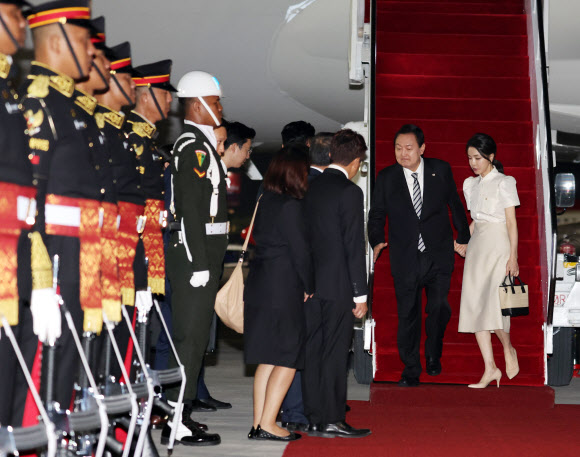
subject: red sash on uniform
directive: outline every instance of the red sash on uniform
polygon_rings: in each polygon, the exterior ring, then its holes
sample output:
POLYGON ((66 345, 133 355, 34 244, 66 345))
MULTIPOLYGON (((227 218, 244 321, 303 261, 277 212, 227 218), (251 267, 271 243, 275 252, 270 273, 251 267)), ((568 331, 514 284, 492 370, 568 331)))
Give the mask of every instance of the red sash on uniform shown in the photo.
POLYGON ((116 254, 118 261, 120 283, 121 287, 122 303, 130 306, 134 306, 135 300, 134 275, 133 264, 135 256, 136 247, 139 237, 139 232, 144 228, 144 217, 143 219, 144 206, 121 201, 118 203, 119 213, 121 218, 119 228, 117 234, 117 245, 116 254))
POLYGON ((17 252, 18 240, 23 229, 31 226, 34 221, 26 219, 27 211, 18 211, 19 200, 20 196, 20 206, 33 203, 36 192, 35 188, 0 182, 0 257, 2 261, 0 265, 0 313, 4 314, 10 325, 18 325, 18 302, 17 271, 17 252))
POLYGON ((161 229, 165 222, 164 213, 164 202, 160 200, 147 199, 145 209, 146 225, 142 236, 146 255, 149 261, 148 268, 148 284, 151 289, 152 293, 165 294, 165 268, 163 239, 161 229))

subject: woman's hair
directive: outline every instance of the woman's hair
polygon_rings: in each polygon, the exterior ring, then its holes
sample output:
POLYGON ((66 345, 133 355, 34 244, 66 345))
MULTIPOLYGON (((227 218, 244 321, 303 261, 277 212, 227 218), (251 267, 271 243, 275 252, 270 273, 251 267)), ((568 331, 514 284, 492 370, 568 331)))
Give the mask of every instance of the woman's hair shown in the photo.
POLYGON ((279 194, 286 194, 298 199, 304 198, 308 185, 308 169, 309 165, 308 156, 308 148, 301 144, 295 143, 291 143, 276 153, 269 166, 264 179, 264 189, 279 194))
POLYGON ((500 173, 504 173, 503 165, 496 159, 497 153, 497 149, 496 144, 492 137, 486 134, 482 133, 477 133, 469 139, 466 145, 466 153, 471 146, 476 149, 480 154, 484 158, 492 163, 500 173), (493 161, 490 160, 490 156, 493 154, 494 156, 493 161))

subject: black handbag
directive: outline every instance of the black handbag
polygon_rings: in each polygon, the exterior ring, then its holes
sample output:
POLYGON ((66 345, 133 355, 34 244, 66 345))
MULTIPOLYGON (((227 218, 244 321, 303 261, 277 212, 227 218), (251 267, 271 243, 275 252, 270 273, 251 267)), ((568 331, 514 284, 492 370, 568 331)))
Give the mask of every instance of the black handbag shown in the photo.
POLYGON ((529 300, 528 287, 518 276, 514 277, 507 275, 499 288, 501 310, 503 316, 508 316, 512 317, 521 316, 529 315, 529 300))

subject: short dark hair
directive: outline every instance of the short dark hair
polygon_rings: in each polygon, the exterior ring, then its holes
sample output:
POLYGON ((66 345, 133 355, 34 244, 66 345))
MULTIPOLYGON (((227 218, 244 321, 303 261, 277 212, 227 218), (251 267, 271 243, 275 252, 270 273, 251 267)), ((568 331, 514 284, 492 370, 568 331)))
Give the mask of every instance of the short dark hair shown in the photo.
POLYGON ((412 133, 415 137, 419 147, 423 146, 425 140, 423 131, 417 126, 413 124, 404 124, 394 136, 393 145, 396 145, 396 141, 399 135, 412 133))
POLYGON ((468 152, 468 148, 472 147, 476 149, 482 157, 492 163, 500 173, 504 173, 503 165, 496 159, 497 155, 497 147, 495 142, 491 136, 484 133, 477 133, 468 140, 466 147, 466 152, 468 152), (492 153, 494 156, 493 160, 489 160, 492 153))
POLYGON ((321 132, 317 134, 312 139, 309 152, 311 164, 314 165, 326 166, 330 164, 330 150, 332 139, 335 133, 327 132, 321 132))
POLYGON ((331 144, 331 162, 340 165, 348 165, 355 159, 360 158, 361 160, 365 157, 367 148, 364 138, 358 133, 349 129, 343 129, 334 134, 331 144))
POLYGON ((294 121, 284 126, 284 127, 281 133, 282 139, 282 143, 284 147, 290 143, 294 142, 298 143, 305 144, 315 135, 315 129, 310 123, 303 121, 294 121))
POLYGON ((308 150, 304 145, 298 144, 289 144, 288 146, 280 150, 274 157, 270 163, 264 179, 264 189, 279 194, 286 194, 298 199, 304 198, 308 185, 307 174, 308 176, 308 150))
POLYGON ((253 140, 256 134, 255 130, 239 122, 222 122, 222 124, 226 129, 227 134, 227 138, 224 144, 224 148, 226 149, 233 144, 237 144, 240 148, 249 140, 253 140))

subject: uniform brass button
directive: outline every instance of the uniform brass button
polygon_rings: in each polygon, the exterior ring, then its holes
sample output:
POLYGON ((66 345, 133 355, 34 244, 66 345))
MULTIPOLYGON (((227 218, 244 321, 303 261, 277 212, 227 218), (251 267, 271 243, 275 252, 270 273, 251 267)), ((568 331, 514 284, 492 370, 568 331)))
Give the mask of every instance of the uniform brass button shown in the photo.
POLYGON ((117 182, 116 178, 115 180, 114 178, 113 183, 116 184, 117 182))
POLYGON ((113 163, 113 160, 111 159, 109 159, 109 163, 113 163))
POLYGON ((96 170, 99 170, 100 168, 99 164, 98 166, 97 164, 95 167, 96 170))
POLYGON ((37 179, 33 179, 33 185, 36 185, 34 186, 38 185, 38 180, 37 179))
POLYGON ((89 147, 93 147, 93 142, 89 142, 89 147))
POLYGON ((105 193, 105 189, 103 188, 102 187, 100 191, 102 195, 103 194, 105 193))
POLYGON ((141 186, 139 185, 136 186, 138 187, 136 188, 141 189, 141 186))

